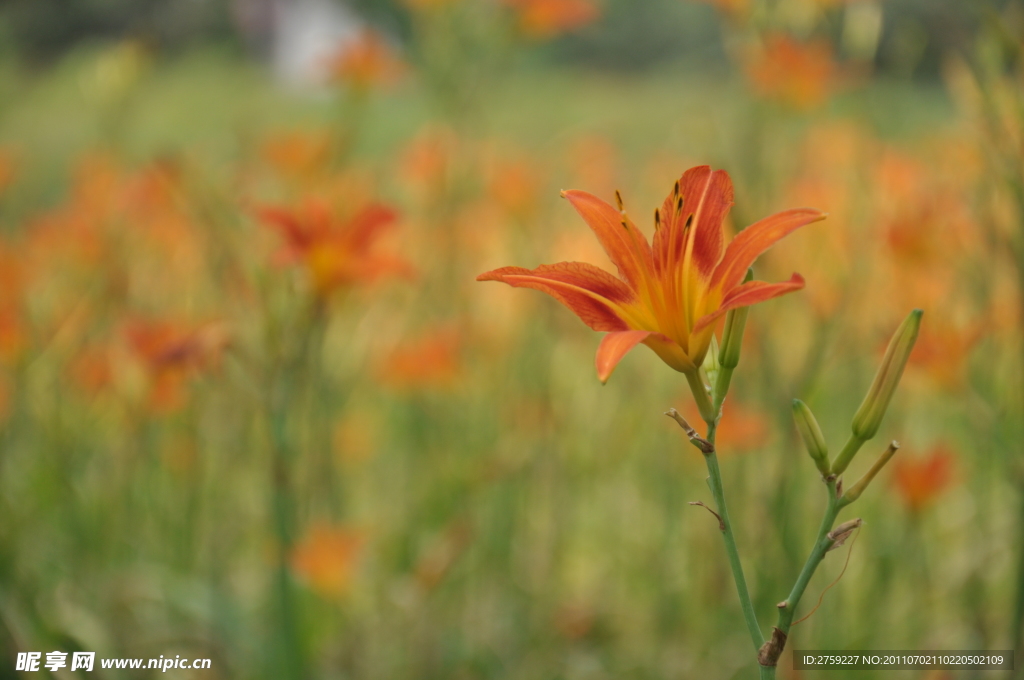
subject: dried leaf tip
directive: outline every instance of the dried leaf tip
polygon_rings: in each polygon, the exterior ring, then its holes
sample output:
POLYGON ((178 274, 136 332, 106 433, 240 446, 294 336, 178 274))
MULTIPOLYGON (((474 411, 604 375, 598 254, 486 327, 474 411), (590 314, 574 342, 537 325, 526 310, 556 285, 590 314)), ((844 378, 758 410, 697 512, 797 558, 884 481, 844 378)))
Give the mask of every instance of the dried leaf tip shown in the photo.
POLYGON ((709 455, 715 452, 714 444, 700 436, 696 431, 675 408, 671 408, 664 414, 675 420, 683 430, 693 445, 699 449, 704 455, 709 455))
POLYGON ((862 526, 863 522, 861 518, 856 518, 843 523, 828 533, 827 538, 832 541, 832 545, 828 548, 826 552, 836 549, 843 545, 848 538, 852 535, 853 531, 862 526))
POLYGON ((724 521, 719 513, 712 509, 701 501, 691 501, 688 505, 695 506, 700 506, 705 508, 713 515, 717 518, 719 525, 719 529, 724 532, 726 528, 724 521))

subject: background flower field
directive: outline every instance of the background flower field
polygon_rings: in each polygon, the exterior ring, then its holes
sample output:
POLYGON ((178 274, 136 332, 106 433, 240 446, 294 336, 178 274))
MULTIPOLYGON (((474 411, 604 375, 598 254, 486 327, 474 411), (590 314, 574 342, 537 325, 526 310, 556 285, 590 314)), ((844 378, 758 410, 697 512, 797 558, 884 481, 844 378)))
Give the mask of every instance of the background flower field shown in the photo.
MULTIPOLYGON (((0 677, 13 677, 17 651, 86 650, 108 657, 211 657, 212 670, 168 671, 168 678, 482 679, 749 678, 756 674, 714 518, 688 501, 711 501, 702 459, 663 412, 670 407, 699 422, 686 381, 645 348, 631 353, 602 387, 592 361, 599 338, 549 297, 473 280, 498 266, 585 260, 614 270, 591 232, 558 191, 581 188, 611 202, 618 189, 633 220, 651 236, 654 211, 684 169, 704 163, 729 171, 737 188, 730 233, 782 208, 814 206, 830 216, 793 234, 754 265, 758 278, 776 282, 800 271, 807 289, 753 308, 717 442, 755 609, 765 622, 788 592, 813 540, 822 506, 819 476, 799 441, 789 406, 799 396, 815 410, 831 446, 838 450, 892 331, 912 307, 926 310, 918 345, 881 431, 850 469, 858 477, 892 438, 903 447, 856 507, 865 524, 854 544, 828 554, 801 607, 806 614, 850 562, 813 616, 793 629, 788 649, 1018 649, 1024 645, 1024 41, 1024 4, 888 0, 654 0, 640 11, 624 0, 415 0, 340 4, 350 28, 300 76, 280 68, 280 35, 245 18, 273 2, 76 3, 72 18, 46 17, 50 2, 13 1, 0 8, 0 677)), ((792 671, 788 650, 779 666, 780 678, 861 677, 866 671, 792 671)), ((971 677, 936 671, 901 671, 907 678, 971 677)))

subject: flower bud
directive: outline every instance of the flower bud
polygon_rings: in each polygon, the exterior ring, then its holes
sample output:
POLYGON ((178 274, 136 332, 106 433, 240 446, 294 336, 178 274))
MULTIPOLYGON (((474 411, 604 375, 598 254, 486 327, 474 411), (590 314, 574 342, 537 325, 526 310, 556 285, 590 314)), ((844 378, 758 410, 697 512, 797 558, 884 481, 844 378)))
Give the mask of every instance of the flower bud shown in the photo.
POLYGON ((795 423, 809 454, 820 473, 824 476, 831 474, 827 446, 819 425, 809 407, 799 399, 794 399, 792 404, 795 423))
POLYGON ((891 340, 883 358, 881 365, 865 398, 853 419, 852 430, 855 437, 862 441, 867 441, 875 435, 891 400, 917 338, 923 311, 915 308, 899 327, 891 340))
POLYGON ((720 349, 716 338, 712 336, 708 351, 702 364, 703 369, 710 385, 715 385, 721 369, 720 358, 720 349))
MULTIPOLYGON (((723 367, 734 369, 738 364, 744 331, 749 309, 749 307, 741 307, 729 311, 726 315, 726 320, 722 335, 722 341, 719 359, 719 364, 723 367)), ((745 283, 753 280, 753 270, 749 268, 743 282, 745 283)))

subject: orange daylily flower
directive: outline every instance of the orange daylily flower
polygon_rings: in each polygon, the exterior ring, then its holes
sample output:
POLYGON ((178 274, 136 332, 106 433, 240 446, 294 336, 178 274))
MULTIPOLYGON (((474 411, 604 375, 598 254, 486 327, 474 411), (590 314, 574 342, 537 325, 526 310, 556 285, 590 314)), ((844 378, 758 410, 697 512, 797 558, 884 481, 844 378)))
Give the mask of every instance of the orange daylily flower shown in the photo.
POLYGON ((526 35, 536 38, 548 38, 571 31, 594 21, 599 15, 598 7, 590 0, 504 0, 505 4, 517 10, 520 27, 526 35))
POLYGON ((376 84, 390 84, 399 78, 404 70, 404 64, 396 56, 383 37, 375 31, 366 29, 355 40, 347 44, 332 57, 328 64, 329 76, 333 82, 346 84, 358 90, 366 90, 376 84))
POLYGON ((951 483, 955 456, 947 446, 939 444, 926 455, 918 458, 899 458, 894 462, 893 479, 896 489, 911 512, 916 514, 933 501, 951 483))
POLYGON ((387 274, 411 275, 411 267, 398 257, 378 252, 376 245, 384 230, 392 226, 396 220, 396 213, 385 205, 371 204, 361 209, 346 221, 339 219, 325 203, 311 199, 295 208, 269 207, 261 210, 260 215, 264 222, 276 229, 284 239, 284 246, 278 253, 278 260, 285 263, 303 263, 307 269, 317 294, 324 295, 340 287, 371 280, 387 274))
POLYGON ((767 98, 779 101, 801 111, 811 110, 825 103, 835 87, 839 69, 832 56, 832 49, 828 42, 819 40, 803 44, 786 35, 776 34, 768 37, 762 48, 751 53, 748 58, 746 68, 748 78, 758 93, 767 98))
POLYGON ((262 157, 274 171, 287 180, 307 183, 326 173, 329 168, 332 145, 331 136, 325 132, 315 131, 294 131, 273 136, 263 143, 261 149, 262 157))
POLYGON ((450 388, 457 384, 461 371, 459 352, 461 339, 456 328, 438 328, 421 336, 414 341, 395 348, 386 359, 379 372, 381 380, 386 384, 397 389, 410 389, 421 387, 450 388))
POLYGON ((303 540, 294 546, 291 558, 292 569, 316 592, 330 598, 341 598, 349 591, 356 567, 356 560, 365 541, 364 533, 353 528, 322 523, 317 523, 311 527, 303 540))
POLYGON ((185 401, 185 390, 187 379, 196 372, 214 370, 219 364, 222 353, 230 343, 230 335, 224 323, 214 322, 198 327, 188 327, 170 322, 133 320, 124 327, 124 334, 129 348, 145 370, 148 378, 148 400, 150 408, 159 413, 170 413, 181 407, 185 401))
POLYGON ((795 272, 788 281, 773 284, 757 281, 742 283, 749 266, 771 245, 798 228, 824 218, 826 214, 814 209, 792 209, 767 217, 743 230, 726 246, 722 224, 734 199, 731 180, 727 172, 700 165, 685 172, 655 214, 655 232, 652 246, 621 208, 617 210, 589 193, 573 190, 562 193, 589 225, 619 271, 619 278, 588 263, 564 262, 535 268, 505 267, 479 275, 477 281, 499 280, 515 287, 533 288, 547 293, 565 305, 592 329, 607 332, 597 351, 596 365, 599 378, 605 383, 623 356, 638 344, 647 344, 670 368, 695 376, 711 344, 716 322, 730 310, 751 305, 803 288, 805 280, 795 272))
POLYGON ((929 326, 926 332, 921 333, 910 359, 911 364, 918 365, 925 369, 936 384, 953 392, 961 386, 965 378, 964 371, 974 347, 985 337, 987 329, 985 324, 975 323, 968 326, 956 326, 947 319, 942 322, 929 326))
POLYGON ((698 2, 712 6, 717 10, 733 18, 744 18, 748 16, 750 12, 750 0, 695 0, 698 2))

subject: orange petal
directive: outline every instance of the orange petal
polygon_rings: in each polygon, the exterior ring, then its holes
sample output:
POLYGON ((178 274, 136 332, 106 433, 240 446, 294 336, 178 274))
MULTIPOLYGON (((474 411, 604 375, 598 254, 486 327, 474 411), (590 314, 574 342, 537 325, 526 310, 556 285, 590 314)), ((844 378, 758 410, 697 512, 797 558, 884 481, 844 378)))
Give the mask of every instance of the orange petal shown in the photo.
POLYGON ((594 232, 602 246, 621 275, 635 290, 639 290, 653 270, 652 250, 646 238, 632 222, 618 210, 589 193, 573 190, 562 192, 562 196, 569 201, 594 232))
POLYGON ((730 177, 725 171, 711 171, 710 166, 699 166, 687 170, 679 180, 679 193, 672 191, 663 204, 660 215, 661 227, 655 237, 655 254, 660 272, 675 271, 689 258, 702 278, 708 280, 721 258, 724 246, 723 221, 733 202, 733 189, 730 177), (682 201, 681 210, 679 204, 680 197, 682 201))
POLYGON ((258 209, 258 215, 261 221, 278 230, 290 247, 299 248, 307 244, 308 238, 299 221, 292 211, 282 208, 269 206, 258 209))
POLYGON ((371 204, 358 212, 351 220, 347 229, 353 250, 358 251, 369 248, 372 243, 380 234, 381 230, 394 224, 397 219, 397 213, 389 207, 379 204, 371 204))
POLYGON ((543 265, 533 270, 517 267, 505 267, 477 276, 478 281, 497 280, 516 287, 532 288, 549 294, 574 312, 585 324, 597 331, 624 331, 630 328, 623 318, 622 306, 635 303, 635 294, 626 283, 601 269, 586 263, 564 262, 551 265, 543 265))
POLYGON ((633 330, 619 332, 610 332, 601 340, 595 359, 595 363, 599 379, 602 383, 606 383, 612 373, 619 362, 629 351, 652 335, 652 331, 633 330))
POLYGON ((721 262, 715 270, 711 283, 711 288, 718 287, 726 293, 740 284, 748 269, 759 256, 779 240, 802 226, 824 219, 827 215, 819 210, 804 208, 787 210, 767 217, 744 229, 729 243, 721 262))
POLYGON ((713 313, 704 316, 696 322, 693 333, 697 333, 716 321, 730 310, 746 306, 750 306, 803 288, 805 284, 804 278, 795 272, 789 281, 772 284, 761 281, 752 281, 732 289, 723 300, 721 307, 713 313))

